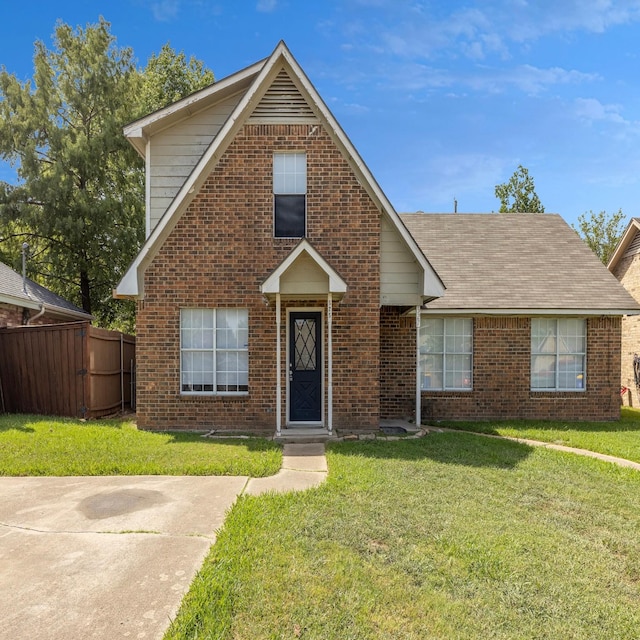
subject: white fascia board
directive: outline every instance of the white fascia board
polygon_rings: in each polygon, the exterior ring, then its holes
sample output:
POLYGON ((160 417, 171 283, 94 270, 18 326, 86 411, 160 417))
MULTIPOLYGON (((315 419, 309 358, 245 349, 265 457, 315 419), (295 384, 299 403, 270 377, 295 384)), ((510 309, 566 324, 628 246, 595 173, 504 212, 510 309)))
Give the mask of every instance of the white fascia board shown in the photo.
POLYGON ((41 309, 42 303, 35 300, 32 300, 28 298, 24 298, 7 294, 0 294, 0 303, 7 304, 15 306, 37 310, 41 309))
POLYGON ((424 272, 422 296, 432 298, 441 297, 445 291, 445 287, 438 275, 429 262, 391 204, 348 137, 318 93, 315 88, 284 43, 280 43, 276 51, 281 48, 281 53, 303 86, 308 96, 315 105, 322 115, 330 130, 338 141, 352 167, 356 168, 365 187, 370 194, 378 203, 381 209, 385 211, 392 223, 398 231, 424 272))
MULTIPOLYGON (((613 316, 640 315, 640 309, 596 309, 592 308, 586 309, 578 309, 536 308, 525 309, 521 308, 505 309, 476 308, 460 309, 428 309, 421 309, 421 315, 442 316, 517 316, 522 317, 545 316, 587 317, 613 316)), ((410 315, 415 313, 415 309, 406 312, 410 315)))
POLYGON ((347 285, 344 281, 308 241, 304 238, 268 277, 261 286, 261 293, 266 294, 275 294, 280 292, 280 279, 295 262, 303 252, 310 256, 318 266, 322 269, 329 279, 329 292, 333 294, 342 294, 346 293, 347 285))

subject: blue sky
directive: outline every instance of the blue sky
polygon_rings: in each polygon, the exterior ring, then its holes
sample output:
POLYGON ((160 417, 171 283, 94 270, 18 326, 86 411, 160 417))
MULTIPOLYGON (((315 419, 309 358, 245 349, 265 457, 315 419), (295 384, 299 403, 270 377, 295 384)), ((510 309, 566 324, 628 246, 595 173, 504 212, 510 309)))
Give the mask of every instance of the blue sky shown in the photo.
MULTIPOLYGON (((33 42, 41 38, 49 47, 56 20, 83 26, 105 16, 120 46, 131 46, 141 66, 169 40, 175 49, 203 60, 219 79, 271 54, 280 39, 284 39, 398 211, 452 211, 455 197, 460 212, 498 211, 494 185, 507 181, 520 163, 528 168, 546 211, 560 213, 571 224, 587 210, 614 212, 622 208, 627 217, 640 216, 640 0, 303 0, 112 0, 106 3, 87 0, 7 2, 0 27, 0 63, 24 80, 32 75, 33 42)), ((8 179, 6 170, 0 170, 0 178, 8 179)))

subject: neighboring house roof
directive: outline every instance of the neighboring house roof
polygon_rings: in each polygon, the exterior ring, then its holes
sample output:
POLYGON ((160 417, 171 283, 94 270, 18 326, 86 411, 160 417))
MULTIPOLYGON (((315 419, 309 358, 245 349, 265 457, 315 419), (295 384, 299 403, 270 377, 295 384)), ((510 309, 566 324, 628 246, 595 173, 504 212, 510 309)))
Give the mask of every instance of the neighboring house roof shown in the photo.
POLYGON ((640 306, 604 266, 572 228, 557 214, 426 214, 401 214, 403 221, 442 278, 447 288, 446 295, 427 304, 426 309, 435 313, 460 314, 464 313, 509 314, 619 315, 640 313, 640 306))
POLYGON ((632 218, 621 238, 607 266, 609 270, 613 273, 618 264, 623 257, 631 253, 640 253, 640 234, 637 233, 640 231, 640 218, 632 218))
POLYGON ((117 297, 135 297, 143 295, 144 272, 227 148, 236 134, 248 119, 283 67, 293 80, 309 106, 309 113, 322 122, 357 176, 362 185, 396 229, 422 269, 422 297, 429 300, 445 293, 442 281, 401 221, 397 213, 382 191, 356 150, 284 43, 280 42, 270 57, 179 102, 127 126, 124 132, 141 154, 150 136, 156 131, 168 126, 178 118, 186 117, 223 96, 243 91, 243 96, 180 189, 165 213, 147 239, 136 258, 114 292, 117 297))
POLYGON ((8 304, 30 309, 41 310, 44 304, 46 312, 50 315, 76 320, 83 320, 92 319, 91 315, 44 287, 27 278, 25 283, 22 276, 5 264, 0 262, 0 303, 8 304))

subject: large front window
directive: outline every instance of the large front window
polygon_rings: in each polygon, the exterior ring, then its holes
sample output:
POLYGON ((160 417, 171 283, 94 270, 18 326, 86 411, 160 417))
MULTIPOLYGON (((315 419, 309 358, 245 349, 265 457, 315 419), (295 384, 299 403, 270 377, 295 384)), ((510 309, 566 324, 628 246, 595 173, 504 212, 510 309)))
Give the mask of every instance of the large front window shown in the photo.
POLYGON ((180 314, 181 336, 181 392, 185 394, 209 394, 246 393, 248 389, 248 311, 244 309, 182 309, 180 314))
POLYGON ((584 390, 586 381, 586 321, 582 319, 561 319, 533 318, 531 328, 531 390, 570 391, 584 390))
POLYGON ((283 237, 300 238, 306 236, 306 207, 307 173, 306 153, 275 153, 273 160, 274 221, 274 237, 283 237))
POLYGON ((420 385, 422 390, 470 390, 472 386, 472 348, 473 320, 469 318, 440 318, 422 317, 420 331, 420 385))

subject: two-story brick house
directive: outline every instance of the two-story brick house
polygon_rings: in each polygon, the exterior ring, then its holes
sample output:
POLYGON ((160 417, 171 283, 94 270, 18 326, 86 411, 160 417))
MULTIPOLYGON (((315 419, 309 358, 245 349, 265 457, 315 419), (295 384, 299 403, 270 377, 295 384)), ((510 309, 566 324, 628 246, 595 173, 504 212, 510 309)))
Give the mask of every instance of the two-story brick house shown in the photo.
MULTIPOLYGON (((480 346, 474 332, 488 314, 513 316, 514 309, 500 308, 435 313, 441 322, 428 321, 429 305, 447 299, 448 284, 429 261, 429 234, 411 233, 283 42, 269 57, 197 93, 129 125, 124 133, 146 161, 146 242, 114 294, 137 299, 138 422, 141 427, 156 429, 221 429, 271 433, 295 426, 332 430, 376 430, 382 418, 415 416, 420 421, 422 406, 434 389, 450 395, 468 394, 464 414, 501 415, 514 412, 514 403, 501 410, 503 389, 496 393, 496 371, 489 386, 480 384, 472 353, 480 346), (464 319, 463 323, 446 320, 447 315, 464 319)), ((534 330, 540 353, 531 357, 531 304, 521 311, 527 318, 518 324, 519 348, 525 335, 527 360, 535 369, 572 367, 561 381, 544 377, 543 390, 555 394, 569 390, 588 400, 571 406, 590 419, 613 415, 610 373, 600 370, 587 371, 586 349, 596 349, 598 329, 586 316, 606 316, 611 338, 605 347, 614 351, 623 309, 640 309, 600 264, 593 277, 607 280, 573 315, 582 313, 577 324, 549 323, 534 330), (563 354, 545 354, 570 329, 573 343, 579 342, 569 366, 563 354)), ((526 393, 535 393, 528 370, 509 384, 526 385, 526 393)), ((436 414, 456 417, 455 404, 436 414)), ((539 412, 551 418, 548 402, 539 412)), ((536 416, 535 401, 526 415, 536 416)))

